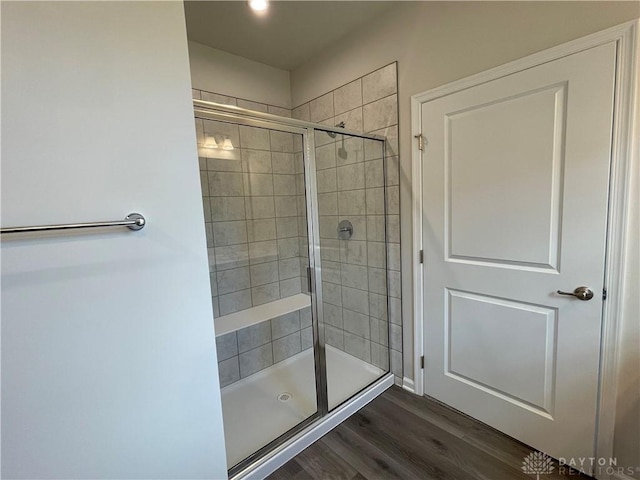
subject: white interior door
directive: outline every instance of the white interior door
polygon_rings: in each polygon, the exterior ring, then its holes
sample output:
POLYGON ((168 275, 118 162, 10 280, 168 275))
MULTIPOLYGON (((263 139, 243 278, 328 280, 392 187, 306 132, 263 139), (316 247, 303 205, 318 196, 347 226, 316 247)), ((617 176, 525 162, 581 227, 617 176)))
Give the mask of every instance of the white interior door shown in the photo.
POLYGON ((422 131, 427 140, 423 160, 423 234, 425 254, 424 281, 425 393, 557 458, 594 456, 594 449, 608 191, 616 48, 612 42, 424 103, 422 107, 422 131), (595 294, 589 302, 558 294, 557 289, 568 292, 585 285, 595 294))

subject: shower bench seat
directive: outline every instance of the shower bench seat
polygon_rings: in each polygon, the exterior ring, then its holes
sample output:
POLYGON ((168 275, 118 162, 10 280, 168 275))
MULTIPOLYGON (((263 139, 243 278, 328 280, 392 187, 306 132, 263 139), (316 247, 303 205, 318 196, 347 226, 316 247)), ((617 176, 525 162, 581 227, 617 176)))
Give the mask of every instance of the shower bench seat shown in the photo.
POLYGON ((309 295, 302 293, 294 295, 236 312, 215 318, 214 321, 216 336, 220 336, 247 327, 308 307, 311 305, 311 300, 309 295))

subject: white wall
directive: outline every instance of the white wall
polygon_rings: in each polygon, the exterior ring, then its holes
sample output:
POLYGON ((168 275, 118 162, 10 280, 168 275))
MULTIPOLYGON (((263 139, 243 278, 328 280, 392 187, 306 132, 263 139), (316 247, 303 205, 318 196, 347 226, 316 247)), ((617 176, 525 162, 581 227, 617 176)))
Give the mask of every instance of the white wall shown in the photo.
POLYGON ((221 94, 285 108, 291 108, 290 76, 289 72, 194 42, 189 40, 189 55, 193 88, 221 94))
MULTIPOLYGON (((335 46, 326 50, 320 56, 291 72, 292 106, 297 106, 386 64, 398 60, 401 191, 401 233, 404 331, 404 372, 406 377, 413 378, 412 293, 412 268, 411 151, 410 96, 415 94, 482 71, 567 41, 640 17, 640 4, 636 2, 484 2, 403 2, 369 25, 340 40, 335 46)), ((620 404, 626 414, 625 421, 620 420, 616 438, 616 451, 621 455, 620 462, 640 466, 640 453, 637 449, 638 427, 640 420, 637 383, 632 383, 628 399, 620 404)), ((625 343, 624 362, 637 372, 639 360, 638 345, 633 339, 638 337, 636 316, 627 317, 632 322, 624 327, 631 339, 625 343)))
POLYGON ((134 210, 143 213, 150 223, 138 233, 126 229, 2 239, 2 478, 227 478, 220 397, 191 98, 186 35, 182 2, 2 2, 2 226, 119 219, 134 210))

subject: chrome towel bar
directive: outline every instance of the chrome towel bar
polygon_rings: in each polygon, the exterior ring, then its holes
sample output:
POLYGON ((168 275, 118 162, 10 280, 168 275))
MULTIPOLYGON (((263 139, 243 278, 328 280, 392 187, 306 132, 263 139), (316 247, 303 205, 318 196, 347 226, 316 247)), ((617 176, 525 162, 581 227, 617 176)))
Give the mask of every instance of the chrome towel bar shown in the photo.
POLYGON ((95 222, 68 224, 46 225, 21 227, 5 228, 0 229, 0 234, 21 233, 62 230, 107 227, 116 227, 123 226, 135 231, 142 229, 146 224, 146 220, 144 216, 138 213, 132 213, 127 215, 124 220, 107 222, 95 222))

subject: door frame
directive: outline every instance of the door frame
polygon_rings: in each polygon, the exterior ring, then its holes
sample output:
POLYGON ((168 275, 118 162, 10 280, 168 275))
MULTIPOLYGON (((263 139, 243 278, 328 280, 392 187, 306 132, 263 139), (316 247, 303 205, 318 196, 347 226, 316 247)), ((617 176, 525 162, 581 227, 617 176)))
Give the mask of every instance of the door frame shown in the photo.
MULTIPOLYGON (((596 457, 613 458, 613 447, 618 379, 618 351, 625 300, 625 281, 628 267, 626 247, 634 242, 628 239, 628 224, 630 216, 632 178, 640 174, 640 143, 633 132, 640 127, 640 117, 638 77, 640 68, 640 20, 634 20, 525 57, 460 80, 413 95, 411 99, 412 137, 423 136, 421 117, 422 104, 441 97, 613 41, 617 43, 616 75, 610 172, 609 205, 607 225, 607 245, 605 255, 605 283, 608 292, 603 311, 600 369, 600 379, 598 389, 598 412, 596 420, 596 457)), ((413 381, 405 378, 406 386, 413 384, 414 393, 424 396, 424 373, 420 360, 423 355, 423 297, 424 273, 419 254, 423 247, 422 168, 422 156, 418 141, 412 141, 412 229, 414 250, 412 254, 413 276, 413 381)))

